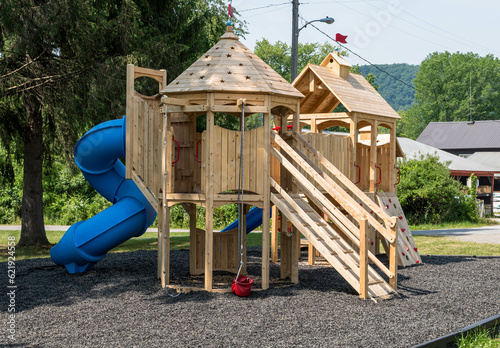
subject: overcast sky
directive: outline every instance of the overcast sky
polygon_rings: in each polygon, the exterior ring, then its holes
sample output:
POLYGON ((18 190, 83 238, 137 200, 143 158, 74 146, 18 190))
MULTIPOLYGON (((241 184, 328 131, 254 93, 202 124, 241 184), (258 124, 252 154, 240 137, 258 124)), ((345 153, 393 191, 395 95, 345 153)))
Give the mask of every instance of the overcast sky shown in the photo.
MULTIPOLYGON (((421 0, 417 1, 403 0, 302 0, 299 9, 300 15, 308 21, 329 16, 335 19, 334 24, 316 23, 314 24, 333 38, 337 32, 348 36, 346 46, 370 62, 378 64, 391 63, 400 63, 419 64, 428 54, 436 51, 463 52, 473 51, 483 56, 490 53, 500 58, 500 1, 490 0, 421 0)), ((233 5, 240 14, 241 18, 247 21, 249 34, 241 41, 253 51, 256 41, 266 38, 272 43, 279 40, 291 44, 291 26, 292 8, 290 0, 232 0, 233 5)), ((299 43, 332 41, 309 25, 301 31, 299 38, 299 43)), ((348 59, 352 64, 368 64, 351 53, 348 59)), ((303 19, 299 19, 299 28, 305 23, 303 19)))

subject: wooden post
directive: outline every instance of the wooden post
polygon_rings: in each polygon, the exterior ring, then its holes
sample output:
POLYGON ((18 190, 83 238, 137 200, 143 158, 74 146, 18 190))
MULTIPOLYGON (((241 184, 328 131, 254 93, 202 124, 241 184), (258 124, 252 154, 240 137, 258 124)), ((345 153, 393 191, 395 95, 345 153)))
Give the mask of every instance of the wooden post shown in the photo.
POLYGON ((376 167, 377 165, 377 145, 378 125, 378 121, 374 119, 371 129, 371 133, 370 156, 370 192, 376 192, 376 186, 378 170, 376 167))
POLYGON ((352 116, 350 122, 350 139, 351 143, 350 160, 349 167, 348 176, 353 183, 357 181, 356 175, 357 177, 357 172, 355 169, 354 165, 357 159, 357 149, 358 139, 357 118, 357 114, 352 112, 352 116))
POLYGON ((398 218, 394 216, 395 224, 391 229, 395 237, 394 242, 390 244, 389 251, 389 268, 390 272, 394 274, 394 277, 389 279, 389 285, 397 292, 397 282, 398 260, 397 250, 398 240, 398 218))
MULTIPOLYGON (((292 228, 292 239, 291 272, 291 279, 292 283, 298 284, 299 280, 298 271, 299 256, 300 240, 300 232, 294 225, 292 228)), ((292 132, 297 132, 295 133, 300 134, 299 118, 300 114, 300 100, 297 100, 296 110, 293 115, 293 128, 292 132)), ((290 192, 295 193, 298 191, 297 187, 292 181, 289 175, 290 186, 291 188, 290 192)), ((292 142, 293 144, 297 141, 292 138, 292 142)))
POLYGON ((208 98, 209 111, 207 113, 206 126, 207 138, 206 145, 207 149, 205 153, 206 155, 204 159, 206 166, 206 182, 205 186, 206 190, 205 194, 206 198, 205 206, 206 208, 206 220, 205 243, 205 291, 211 291, 213 286, 213 243, 213 217, 214 185, 214 118, 214 114, 211 110, 214 103, 214 94, 209 93, 207 98, 208 98))
POLYGON ((397 146, 396 127, 396 122, 391 124, 390 135, 390 143, 389 156, 388 167, 389 165, 388 171, 390 174, 388 178, 389 182, 388 184, 389 192, 396 192, 396 168, 395 170, 396 162, 396 150, 397 146))
POLYGON ((367 223, 367 219, 363 219, 359 221, 360 227, 360 246, 359 250, 360 264, 360 288, 359 292, 360 294, 360 298, 364 299, 368 299, 368 252, 367 223))
MULTIPOLYGON (((269 113, 263 115, 264 139, 264 155, 263 159, 264 171, 264 180, 263 209, 262 220, 263 220, 262 229, 262 289, 269 289, 269 264, 270 228, 269 224, 270 218, 269 214, 270 210, 270 177, 271 173, 270 166, 270 148, 271 144, 270 135, 271 127, 270 123, 271 113, 270 114, 271 106, 271 97, 267 96, 267 104, 269 108, 269 113)), ((273 224, 273 230, 274 228, 274 222, 273 224)))
POLYGON ((133 118, 136 116, 133 113, 134 109, 134 105, 133 107, 135 93, 134 84, 134 64, 127 64, 126 83, 126 139, 125 154, 126 158, 125 159, 126 164, 125 179, 132 179, 132 165, 133 143, 134 139, 131 135, 132 133, 133 118))
POLYGON ((278 251, 279 237, 278 230, 280 226, 280 222, 278 218, 279 211, 277 207, 273 205, 272 210, 272 221, 271 242, 271 262, 276 263, 278 262, 278 251))
POLYGON ((190 230, 190 274, 195 276, 196 272, 197 256, 196 244, 197 246, 196 239, 197 230, 196 223, 196 204, 188 204, 187 207, 189 208, 188 213, 190 218, 190 222, 189 226, 190 230))

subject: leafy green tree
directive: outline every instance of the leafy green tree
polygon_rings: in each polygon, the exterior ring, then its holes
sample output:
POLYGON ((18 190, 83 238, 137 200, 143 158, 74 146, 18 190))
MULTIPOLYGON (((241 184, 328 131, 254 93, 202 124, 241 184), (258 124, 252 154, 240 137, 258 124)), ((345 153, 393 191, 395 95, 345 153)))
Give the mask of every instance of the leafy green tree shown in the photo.
MULTIPOLYGON (((254 52, 275 71, 288 81, 290 81, 291 75, 291 46, 281 41, 272 44, 265 38, 256 42, 256 43, 254 52)), ((320 64, 328 54, 334 51, 335 47, 328 43, 321 44, 315 43, 299 44, 298 49, 298 68, 299 72, 309 63, 316 64, 320 64)), ((344 51, 341 55, 345 55, 344 51)))
POLYGON ((446 52, 440 53, 436 52, 431 54, 423 61, 414 81, 416 92, 415 96, 416 100, 413 106, 404 114, 399 131, 414 139, 419 136, 430 121, 440 122, 449 121, 467 121, 470 116, 470 99, 472 103, 472 119, 477 120, 497 119, 500 112, 500 60, 492 55, 480 56, 474 53, 452 53, 446 52))
POLYGON ((432 155, 422 156, 418 159, 406 159, 400 162, 399 165, 401 172, 401 180, 398 186, 398 197, 408 219, 411 224, 424 223, 434 223, 458 221, 476 221, 478 217, 476 212, 474 198, 468 195, 467 187, 464 186, 450 176, 449 164, 444 164, 439 161, 439 157, 432 155))
MULTIPOLYGON (((226 16, 225 5, 222 0, 167 1, 151 0, 66 1, 62 0, 5 0, 0 5, 0 139, 8 153, 15 153, 23 159, 24 167, 23 173, 22 226, 20 245, 48 244, 44 229, 43 204, 43 160, 49 160, 52 152, 69 152, 78 136, 93 125, 104 120, 123 115, 125 108, 125 65, 131 63, 152 68, 167 68, 170 80, 174 78, 210 47, 224 31, 226 16)), ((11 172, 11 157, 7 156, 1 168, 11 172)))
POLYGON ((377 90, 386 101, 391 105, 393 109, 399 112, 403 110, 408 110, 411 106, 415 97, 415 90, 412 88, 394 79, 393 76, 403 81, 412 86, 415 76, 419 69, 418 65, 403 64, 377 64, 378 67, 392 75, 390 76, 377 69, 376 67, 369 65, 359 66, 360 73, 370 82, 368 77, 371 73, 375 78, 379 87, 377 90))

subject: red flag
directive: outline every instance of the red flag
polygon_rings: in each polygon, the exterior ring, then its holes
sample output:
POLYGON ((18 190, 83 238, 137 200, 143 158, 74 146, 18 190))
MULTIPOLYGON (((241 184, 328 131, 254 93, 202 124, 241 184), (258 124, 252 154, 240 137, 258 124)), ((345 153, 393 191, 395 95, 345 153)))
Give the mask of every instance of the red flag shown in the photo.
POLYGON ((348 37, 346 36, 345 36, 339 33, 337 33, 335 39, 335 41, 345 44, 347 44, 346 38, 348 37))
POLYGON ((228 13, 231 18, 233 18, 234 9, 231 5, 230 3, 228 6, 228 13))

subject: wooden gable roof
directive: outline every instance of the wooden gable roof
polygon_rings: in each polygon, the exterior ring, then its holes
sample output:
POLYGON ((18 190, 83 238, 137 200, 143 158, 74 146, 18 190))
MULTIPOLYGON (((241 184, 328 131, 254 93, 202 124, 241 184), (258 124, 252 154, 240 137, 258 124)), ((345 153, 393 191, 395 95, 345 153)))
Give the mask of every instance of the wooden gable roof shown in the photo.
POLYGON ((349 112, 356 112, 399 119, 401 118, 397 113, 368 82, 362 75, 346 72, 346 68, 350 66, 344 58, 331 54, 322 63, 323 66, 310 64, 309 63, 292 84, 306 96, 301 102, 301 113, 330 113, 341 103, 346 107, 349 112))
POLYGON ((300 98, 304 96, 255 54, 241 43, 233 31, 232 27, 228 26, 225 34, 221 37, 219 42, 215 45, 165 88, 161 92, 161 94, 171 95, 188 93, 213 92, 255 93, 277 95, 300 98))

